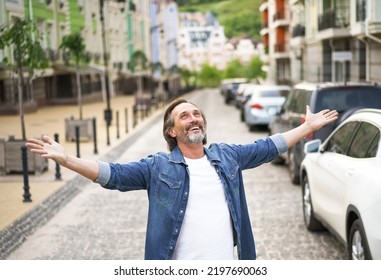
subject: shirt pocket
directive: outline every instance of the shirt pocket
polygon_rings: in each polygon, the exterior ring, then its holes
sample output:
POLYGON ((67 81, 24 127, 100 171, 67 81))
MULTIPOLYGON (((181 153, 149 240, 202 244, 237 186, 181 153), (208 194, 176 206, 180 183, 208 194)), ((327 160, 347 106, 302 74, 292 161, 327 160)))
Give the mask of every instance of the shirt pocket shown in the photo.
POLYGON ((233 189, 233 190, 238 191, 239 187, 239 165, 235 162, 231 162, 231 165, 224 168, 225 176, 226 176, 228 185, 233 189))
POLYGON ((169 207, 169 206, 173 205, 177 198, 178 197, 181 184, 181 181, 168 175, 163 173, 159 173, 158 180, 154 194, 154 196, 157 202, 158 202, 165 207, 169 207))

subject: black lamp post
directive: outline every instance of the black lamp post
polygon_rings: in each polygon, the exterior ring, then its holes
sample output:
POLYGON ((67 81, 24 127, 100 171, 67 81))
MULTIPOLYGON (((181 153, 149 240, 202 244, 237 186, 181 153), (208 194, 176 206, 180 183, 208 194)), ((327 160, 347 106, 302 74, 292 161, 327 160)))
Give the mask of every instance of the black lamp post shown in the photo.
POLYGON ((100 0, 100 16, 102 31, 103 56, 105 71, 105 83, 106 97, 107 107, 104 112, 104 118, 106 122, 107 145, 110 145, 110 135, 109 130, 112 120, 112 111, 110 107, 110 95, 109 84, 108 63, 108 54, 107 54, 105 33, 106 33, 105 29, 104 16, 103 10, 104 4, 104 0, 100 0))

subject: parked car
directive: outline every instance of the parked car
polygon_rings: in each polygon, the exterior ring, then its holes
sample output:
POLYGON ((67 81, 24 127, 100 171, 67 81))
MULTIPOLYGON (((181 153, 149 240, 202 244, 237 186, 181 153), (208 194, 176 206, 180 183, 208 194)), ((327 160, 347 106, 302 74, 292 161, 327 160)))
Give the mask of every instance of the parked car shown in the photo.
POLYGON ((236 108, 240 109, 241 108, 243 103, 247 101, 247 95, 245 95, 246 89, 250 86, 255 84, 251 83, 241 83, 238 87, 238 88, 235 95, 235 104, 236 108))
POLYGON ((355 110, 361 108, 376 108, 381 109, 381 87, 369 84, 349 84, 343 85, 328 83, 317 84, 309 83, 301 83, 294 86, 291 93, 286 100, 280 112, 269 125, 269 130, 270 134, 285 132, 300 125, 305 119, 306 104, 310 106, 312 112, 315 113, 327 108, 339 111, 339 119, 335 122, 327 125, 315 132, 308 135, 286 153, 275 159, 272 162, 277 164, 286 162, 291 180, 295 184, 299 184, 300 180, 299 172, 300 168, 300 164, 305 155, 303 151, 304 144, 308 141, 315 139, 325 140, 332 131, 355 110))
POLYGON ((223 91, 224 95, 225 103, 228 104, 232 101, 236 100, 235 99, 235 95, 240 84, 242 83, 246 83, 249 81, 245 78, 234 78, 236 79, 232 79, 227 83, 226 88, 227 89, 223 91))
POLYGON ((261 125, 267 126, 275 116, 280 110, 288 95, 290 91, 290 87, 281 85, 251 85, 246 90, 249 97, 247 101, 243 106, 244 121, 245 121, 251 131, 255 129, 256 126, 261 125))
POLYGON ((321 230, 327 228, 346 245, 351 259, 381 259, 381 186, 380 182, 381 158, 381 144, 380 140, 381 124, 381 110, 373 109, 361 109, 353 114, 334 130, 322 144, 320 139, 313 140, 305 144, 306 155, 300 166, 304 220, 306 227, 311 231, 321 230))

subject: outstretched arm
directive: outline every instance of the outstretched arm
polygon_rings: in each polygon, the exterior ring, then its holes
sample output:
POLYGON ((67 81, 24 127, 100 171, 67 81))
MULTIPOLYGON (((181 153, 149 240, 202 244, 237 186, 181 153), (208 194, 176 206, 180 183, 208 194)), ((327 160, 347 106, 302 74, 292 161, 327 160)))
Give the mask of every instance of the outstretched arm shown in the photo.
POLYGON ((71 156, 66 154, 63 146, 53 140, 49 136, 45 135, 40 140, 33 138, 28 139, 26 145, 30 150, 31 152, 42 155, 40 157, 47 158, 53 160, 62 166, 74 171, 83 176, 93 181, 98 178, 99 171, 99 167, 98 163, 94 160, 87 160, 71 156))
POLYGON ((332 110, 326 109, 314 114, 312 114, 309 106, 307 104, 306 109, 306 115, 305 122, 299 126, 293 129, 286 132, 282 133, 286 141, 289 148, 295 145, 299 141, 309 134, 319 129, 329 123, 335 121, 338 117, 338 113, 336 110, 332 110))

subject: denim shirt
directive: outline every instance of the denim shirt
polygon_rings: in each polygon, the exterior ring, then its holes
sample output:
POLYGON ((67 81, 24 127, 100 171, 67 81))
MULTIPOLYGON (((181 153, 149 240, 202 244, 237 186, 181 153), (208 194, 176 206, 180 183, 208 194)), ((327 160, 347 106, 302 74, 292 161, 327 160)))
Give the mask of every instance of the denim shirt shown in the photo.
MULTIPOLYGON (((96 182, 105 188, 122 191, 127 191, 144 189, 148 192, 149 206, 145 250, 145 259, 158 260, 168 260, 172 257, 180 231, 187 205, 189 190, 189 172, 185 161, 177 145, 170 153, 156 153, 138 161, 125 164, 110 164, 99 161, 100 171, 96 182)), ((212 144, 207 148, 203 148, 208 159, 214 167, 222 182, 234 228, 234 239, 239 259, 256 259, 256 253, 254 241, 245 195, 242 174, 243 170, 253 168, 270 161, 287 150, 287 144, 282 135, 277 134, 265 139, 258 140, 253 143, 242 145, 212 144)))

